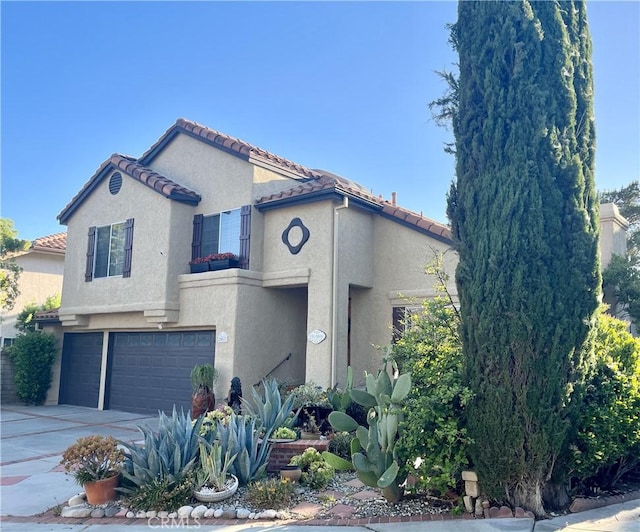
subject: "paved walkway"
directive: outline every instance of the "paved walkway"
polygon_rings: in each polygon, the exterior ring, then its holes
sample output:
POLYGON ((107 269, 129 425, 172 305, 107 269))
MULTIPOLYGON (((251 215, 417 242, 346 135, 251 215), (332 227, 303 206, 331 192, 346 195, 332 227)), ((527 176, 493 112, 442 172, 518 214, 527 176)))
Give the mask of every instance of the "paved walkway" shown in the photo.
MULTIPOLYGON (((139 440, 140 436, 137 425, 145 422, 154 428, 158 418, 114 411, 106 411, 66 405, 31 407, 16 405, 3 405, 0 410, 1 425, 0 466, 0 516, 2 530, 26 532, 31 530, 111 532, 124 529, 130 532, 140 532, 152 529, 170 528, 176 530, 193 530, 196 525, 182 526, 176 522, 164 524, 158 521, 101 519, 65 520, 48 515, 37 517, 48 509, 65 502, 81 490, 73 479, 64 473, 59 464, 61 453, 79 437, 94 434, 110 435, 125 441, 139 440)), ((342 518, 334 520, 331 526, 309 526, 302 523, 286 524, 280 522, 264 523, 231 521, 219 522, 206 521, 196 524, 202 529, 228 532, 259 530, 326 532, 347 526, 356 531, 395 532, 449 532, 458 531, 481 532, 500 531, 523 532, 552 532, 558 530, 574 532, 640 532, 640 500, 534 523, 528 518, 484 519, 427 520, 443 518, 434 516, 418 516, 399 523, 380 523, 342 518)))

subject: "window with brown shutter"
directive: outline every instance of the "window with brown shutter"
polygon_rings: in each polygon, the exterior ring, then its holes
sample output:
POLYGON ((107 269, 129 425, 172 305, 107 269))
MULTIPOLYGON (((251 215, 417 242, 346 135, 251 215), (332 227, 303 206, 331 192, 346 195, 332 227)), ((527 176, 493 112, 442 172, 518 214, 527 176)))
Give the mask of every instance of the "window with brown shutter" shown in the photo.
POLYGON ((249 251, 251 206, 243 206, 243 208, 226 211, 212 215, 204 215, 200 214, 194 215, 193 222, 192 245, 191 260, 212 254, 229 252, 239 257, 239 268, 249 269, 249 251))
POLYGON ((96 227, 93 226, 89 228, 88 235, 88 244, 86 258, 85 282, 91 282, 93 278, 94 259, 96 227))
POLYGON ((105 226, 93 227, 89 228, 85 281, 91 281, 97 278, 106 277, 131 277, 134 219, 129 219, 125 221, 105 226))

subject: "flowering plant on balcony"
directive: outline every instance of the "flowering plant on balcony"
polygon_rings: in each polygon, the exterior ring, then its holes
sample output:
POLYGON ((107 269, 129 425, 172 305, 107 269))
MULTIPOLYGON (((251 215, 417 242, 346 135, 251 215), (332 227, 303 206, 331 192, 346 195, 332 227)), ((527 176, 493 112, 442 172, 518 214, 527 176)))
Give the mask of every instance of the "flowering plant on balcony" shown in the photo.
POLYGON ((214 260, 223 260, 227 259, 236 260, 239 258, 236 255, 230 252, 224 252, 222 253, 213 253, 203 257, 199 257, 194 259, 189 262, 190 265, 194 264, 198 264, 207 263, 214 260))
POLYGON ((209 255, 209 260, 227 260, 225 259, 234 260, 238 260, 238 256, 233 253, 229 252, 224 252, 222 253, 216 253, 209 255))

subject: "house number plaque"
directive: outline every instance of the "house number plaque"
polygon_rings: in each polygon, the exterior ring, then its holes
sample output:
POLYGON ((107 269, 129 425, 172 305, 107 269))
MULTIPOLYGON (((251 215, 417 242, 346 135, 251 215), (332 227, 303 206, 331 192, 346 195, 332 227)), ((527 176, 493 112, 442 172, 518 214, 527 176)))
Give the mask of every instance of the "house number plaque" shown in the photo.
POLYGON ((315 330, 311 331, 308 336, 308 341, 316 345, 319 344, 326 339, 326 333, 320 330, 315 330))

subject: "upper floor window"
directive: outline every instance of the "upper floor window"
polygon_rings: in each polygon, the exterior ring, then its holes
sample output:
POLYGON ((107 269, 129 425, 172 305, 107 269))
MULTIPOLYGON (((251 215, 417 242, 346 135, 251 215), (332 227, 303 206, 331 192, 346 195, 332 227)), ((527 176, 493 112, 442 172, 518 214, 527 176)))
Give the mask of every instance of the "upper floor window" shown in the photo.
POLYGON ((94 274, 94 278, 116 276, 121 276, 123 272, 124 260, 124 237, 125 233, 124 222, 107 226, 97 227, 95 251, 94 274))
POLYGON ((133 235, 133 218, 126 221, 105 226, 89 228, 89 233, 85 279, 90 282, 93 278, 123 276, 121 277, 129 277, 131 273, 131 266, 133 235))
POLYGON ((219 214, 207 216, 203 216, 201 250, 201 256, 205 256, 214 253, 230 252, 237 256, 240 256, 240 208, 235 210, 225 211, 219 214))
POLYGON ((250 228, 251 224, 251 206, 247 205, 237 209, 226 211, 213 215, 206 215, 199 214, 195 215, 193 221, 192 260, 212 254, 229 252, 239 257, 241 269, 249 269, 250 228))

